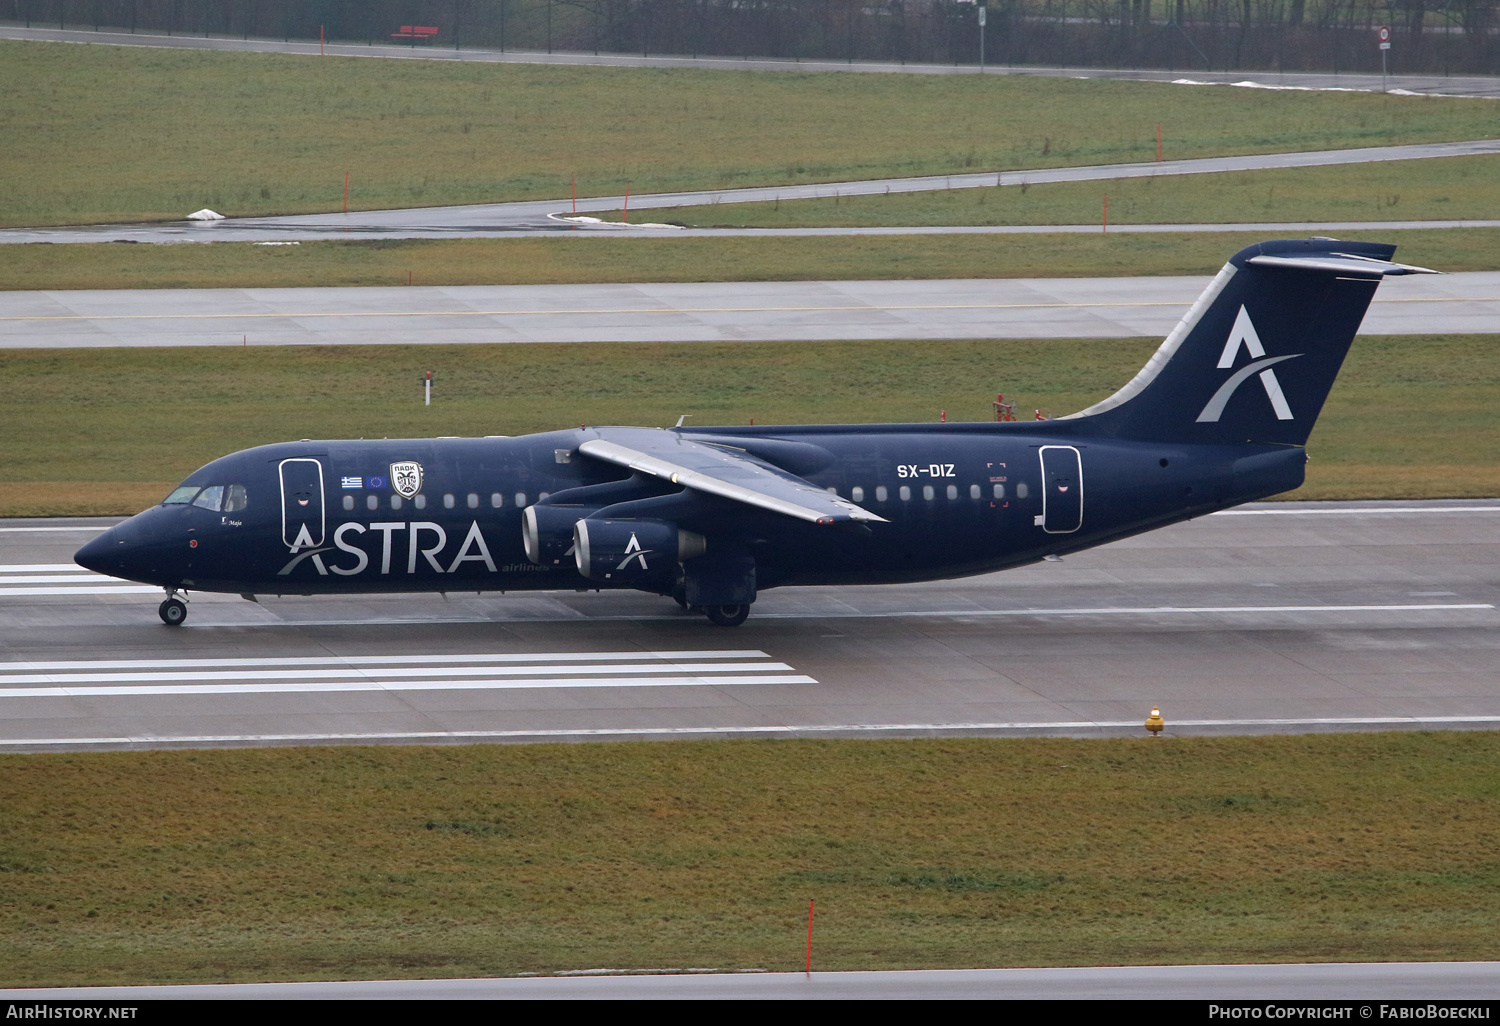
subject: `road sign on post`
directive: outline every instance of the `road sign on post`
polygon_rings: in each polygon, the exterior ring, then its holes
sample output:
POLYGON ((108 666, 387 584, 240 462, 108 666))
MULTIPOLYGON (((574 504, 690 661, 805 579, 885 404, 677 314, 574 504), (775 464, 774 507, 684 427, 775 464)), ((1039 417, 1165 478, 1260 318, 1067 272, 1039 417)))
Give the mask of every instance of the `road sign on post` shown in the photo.
POLYGON ((1382 64, 1382 92, 1387 91, 1387 53, 1391 48, 1390 38, 1391 34, 1389 27, 1383 25, 1378 29, 1379 48, 1381 52, 1382 64))

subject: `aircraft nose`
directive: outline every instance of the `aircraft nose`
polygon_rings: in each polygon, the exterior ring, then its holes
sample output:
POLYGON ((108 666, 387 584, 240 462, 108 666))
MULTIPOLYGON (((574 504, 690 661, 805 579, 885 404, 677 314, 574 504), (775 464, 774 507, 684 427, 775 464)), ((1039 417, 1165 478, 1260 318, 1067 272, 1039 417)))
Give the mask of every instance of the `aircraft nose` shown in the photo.
POLYGON ((80 548, 73 557, 77 564, 91 571, 112 576, 120 576, 124 566, 124 550, 128 548, 127 539, 121 529, 125 525, 121 524, 107 530, 80 548))

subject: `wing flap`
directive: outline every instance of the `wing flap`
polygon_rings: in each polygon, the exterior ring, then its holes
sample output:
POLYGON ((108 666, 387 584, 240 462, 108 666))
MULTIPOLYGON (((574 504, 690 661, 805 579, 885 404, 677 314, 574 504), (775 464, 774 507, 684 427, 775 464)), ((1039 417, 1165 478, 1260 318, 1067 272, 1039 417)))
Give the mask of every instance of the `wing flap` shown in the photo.
POLYGON ((665 480, 678 485, 814 523, 861 522, 886 522, 883 518, 787 472, 762 463, 752 457, 694 441, 666 430, 627 429, 599 429, 600 437, 584 441, 577 450, 584 455, 665 480))

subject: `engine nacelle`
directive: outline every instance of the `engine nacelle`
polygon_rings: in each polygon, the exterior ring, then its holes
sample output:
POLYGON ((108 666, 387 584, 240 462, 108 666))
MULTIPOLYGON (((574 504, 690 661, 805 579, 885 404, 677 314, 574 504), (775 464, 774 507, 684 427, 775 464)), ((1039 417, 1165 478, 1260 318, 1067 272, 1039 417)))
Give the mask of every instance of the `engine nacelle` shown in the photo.
POLYGON ((574 526, 574 557, 579 573, 588 579, 616 583, 633 583, 675 575, 679 563, 703 554, 706 550, 705 539, 701 535, 678 528, 676 524, 664 521, 640 519, 580 519, 574 526))
POLYGON ((598 506, 536 504, 524 509, 522 531, 525 554, 532 563, 543 566, 561 565, 572 557, 574 549, 574 525, 598 510, 598 506))

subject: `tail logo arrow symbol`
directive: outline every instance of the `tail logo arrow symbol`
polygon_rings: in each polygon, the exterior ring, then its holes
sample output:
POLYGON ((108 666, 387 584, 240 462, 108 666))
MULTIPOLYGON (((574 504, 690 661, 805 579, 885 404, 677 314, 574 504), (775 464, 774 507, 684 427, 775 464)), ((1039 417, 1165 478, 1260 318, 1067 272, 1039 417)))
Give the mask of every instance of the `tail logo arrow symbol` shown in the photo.
POLYGON ((1251 377, 1258 375, 1278 420, 1290 420, 1294 418, 1272 366, 1304 354, 1295 354, 1266 358, 1264 348, 1245 307, 1242 304, 1217 365, 1221 369, 1232 367, 1242 344, 1253 361, 1232 374, 1212 396, 1196 419, 1198 423, 1218 423, 1227 404, 1239 387, 1251 377))

